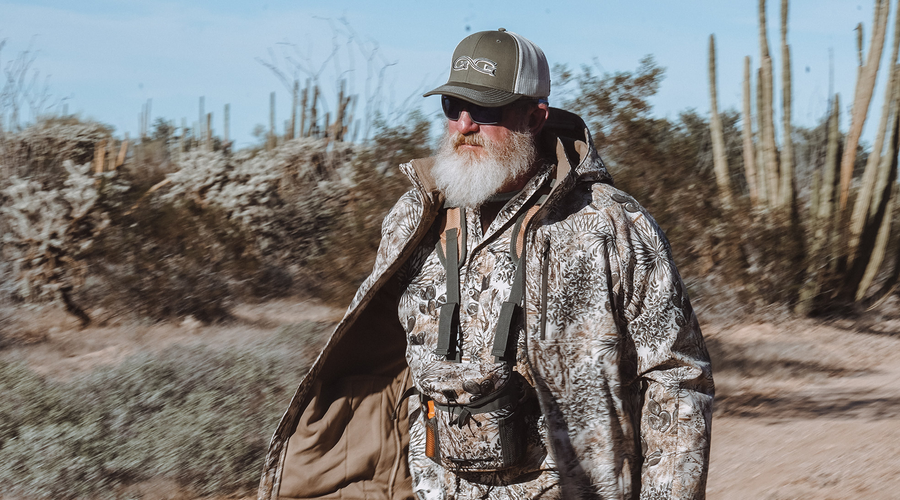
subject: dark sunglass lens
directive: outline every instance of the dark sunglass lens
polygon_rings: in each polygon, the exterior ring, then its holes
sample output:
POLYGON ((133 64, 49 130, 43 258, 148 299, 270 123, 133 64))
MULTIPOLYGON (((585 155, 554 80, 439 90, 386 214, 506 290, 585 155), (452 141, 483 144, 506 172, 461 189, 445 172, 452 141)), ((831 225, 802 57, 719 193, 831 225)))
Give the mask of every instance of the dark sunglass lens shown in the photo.
POLYGON ((447 96, 442 96, 442 105, 443 111, 446 117, 451 120, 458 120, 461 111, 463 107, 461 102, 457 99, 447 96))
POLYGON ((471 105, 468 109, 473 121, 479 124, 486 125, 499 123, 502 112, 502 107, 493 107, 493 108, 471 105))
POLYGON ((442 108, 445 115, 449 120, 455 121, 459 119, 460 113, 464 110, 468 112, 473 122, 483 125, 499 124, 503 111, 503 107, 485 107, 470 103, 465 102, 457 98, 444 95, 442 97, 442 108))

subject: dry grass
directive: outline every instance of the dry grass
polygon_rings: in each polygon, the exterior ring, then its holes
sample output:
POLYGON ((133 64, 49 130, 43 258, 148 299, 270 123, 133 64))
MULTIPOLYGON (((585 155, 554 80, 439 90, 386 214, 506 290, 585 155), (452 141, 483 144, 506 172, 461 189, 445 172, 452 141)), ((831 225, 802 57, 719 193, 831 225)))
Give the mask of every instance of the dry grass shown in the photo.
POLYGON ((340 313, 323 305, 284 299, 254 306, 237 306, 234 321, 208 326, 190 318, 178 323, 125 322, 81 329, 59 309, 21 310, 17 318, 43 337, 41 342, 11 344, 0 352, 0 388, 6 396, 0 403, 0 447, 5 458, 0 465, 0 488, 5 498, 193 498, 253 493, 267 442, 290 396, 317 353, 333 321, 340 313))
MULTIPOLYGON (((891 453, 872 453, 872 446, 888 450, 900 443, 900 388, 895 384, 900 375, 900 322, 894 318, 895 302, 867 320, 824 323, 806 319, 788 318, 782 321, 708 321, 700 314, 713 361, 717 390, 708 496, 712 499, 866 498, 889 499, 900 486, 900 459, 891 453)), ((262 447, 302 373, 302 366, 311 362, 328 328, 308 330, 309 321, 331 323, 341 315, 341 310, 291 297, 254 304, 238 304, 231 323, 206 325, 193 321, 154 324, 122 321, 82 330, 62 310, 16 310, 16 319, 28 325, 32 343, 19 343, 0 351, 0 362, 23 359, 34 372, 45 375, 48 386, 82 392, 85 381, 102 380, 106 387, 136 376, 123 367, 152 379, 153 369, 172 369, 170 382, 159 387, 186 388, 179 397, 207 394, 211 387, 191 372, 207 372, 211 377, 227 377, 236 388, 246 381, 273 389, 263 408, 255 398, 233 400, 256 425, 261 436, 250 442, 251 458, 243 466, 247 476, 243 488, 211 482, 207 475, 224 458, 215 458, 215 442, 205 437, 191 446, 208 446, 200 455, 192 448, 193 473, 180 476, 158 463, 154 477, 137 475, 95 479, 103 491, 119 498, 167 499, 232 498, 242 490, 249 497, 259 469, 262 447), (268 370, 247 369, 266 359, 291 359, 292 368, 274 362, 268 370), (191 369, 178 373, 185 362, 191 369)), ((103 441, 106 437, 71 428, 38 443, 103 441)), ((204 420, 196 407, 181 406, 181 420, 169 422, 177 426, 204 420)), ((108 394, 119 408, 136 408, 136 401, 120 388, 108 394)), ((153 451, 154 436, 137 434, 121 442, 153 451)), ((25 498, 65 498, 27 477, 36 493, 25 498)), ((178 431, 181 440, 191 432, 205 433, 202 427, 194 432, 187 426, 178 431)), ((180 461, 177 448, 166 458, 176 465, 180 461)), ((102 494, 82 492, 77 498, 99 498, 102 494)), ((45 463, 44 468, 62 467, 58 460, 45 463)), ((67 480, 60 476, 48 477, 47 484, 67 480)), ((222 456, 236 457, 233 447, 222 456)), ((93 404, 100 407, 107 403, 97 398, 93 404)), ((136 432, 127 426, 116 432, 136 432)))

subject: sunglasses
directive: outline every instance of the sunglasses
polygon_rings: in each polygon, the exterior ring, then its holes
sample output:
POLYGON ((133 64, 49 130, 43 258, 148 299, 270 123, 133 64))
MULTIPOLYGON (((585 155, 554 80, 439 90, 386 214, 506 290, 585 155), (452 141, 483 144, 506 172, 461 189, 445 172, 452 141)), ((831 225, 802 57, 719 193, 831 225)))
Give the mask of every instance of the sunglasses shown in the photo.
POLYGON ((459 119, 460 115, 463 110, 467 111, 472 121, 480 125, 492 125, 500 122, 503 115, 503 109, 507 106, 493 107, 486 107, 467 102, 457 98, 445 95, 441 95, 442 108, 445 115, 449 120, 455 121, 459 119))

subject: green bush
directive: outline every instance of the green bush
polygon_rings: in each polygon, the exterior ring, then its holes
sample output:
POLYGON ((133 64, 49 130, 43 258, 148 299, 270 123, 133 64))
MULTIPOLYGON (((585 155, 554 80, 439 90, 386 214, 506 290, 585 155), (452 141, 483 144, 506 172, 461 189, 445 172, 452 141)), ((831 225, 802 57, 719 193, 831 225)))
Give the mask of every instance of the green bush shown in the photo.
POLYGON ((202 495, 248 493, 255 487, 268 441, 292 392, 317 353, 329 324, 303 323, 284 328, 270 339, 239 347, 217 349, 201 346, 173 346, 155 354, 137 355, 114 367, 100 369, 74 380, 62 382, 43 379, 19 363, 0 362, 0 449, 0 492, 27 498, 120 498, 129 486, 156 478, 173 481, 192 494, 202 495))

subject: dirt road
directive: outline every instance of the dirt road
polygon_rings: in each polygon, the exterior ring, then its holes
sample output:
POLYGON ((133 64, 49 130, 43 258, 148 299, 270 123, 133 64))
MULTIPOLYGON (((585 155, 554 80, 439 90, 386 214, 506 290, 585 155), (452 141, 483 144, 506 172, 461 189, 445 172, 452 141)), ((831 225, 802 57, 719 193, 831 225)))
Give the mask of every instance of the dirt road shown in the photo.
POLYGON ((710 471, 707 492, 709 499, 900 499, 900 340, 900 334, 888 332, 860 332, 800 319, 780 324, 750 324, 720 330, 710 327, 705 330, 713 358, 717 389, 710 471))
MULTIPOLYGON (((858 324, 823 323, 797 319, 777 323, 747 323, 727 326, 711 323, 702 325, 713 360, 717 392, 707 499, 713 500, 768 499, 900 499, 900 322, 870 322, 862 330, 858 324)), ((62 376, 122 360, 130 354, 175 343, 194 342, 214 344, 246 342, 250 338, 271 334, 284 325, 304 321, 336 321, 342 311, 294 300, 284 300, 236 308, 237 323, 209 327, 190 320, 178 324, 160 325, 109 324, 81 331, 63 314, 45 314, 30 320, 39 338, 32 344, 6 349, 3 355, 26 359, 35 370, 50 376, 62 376)))

